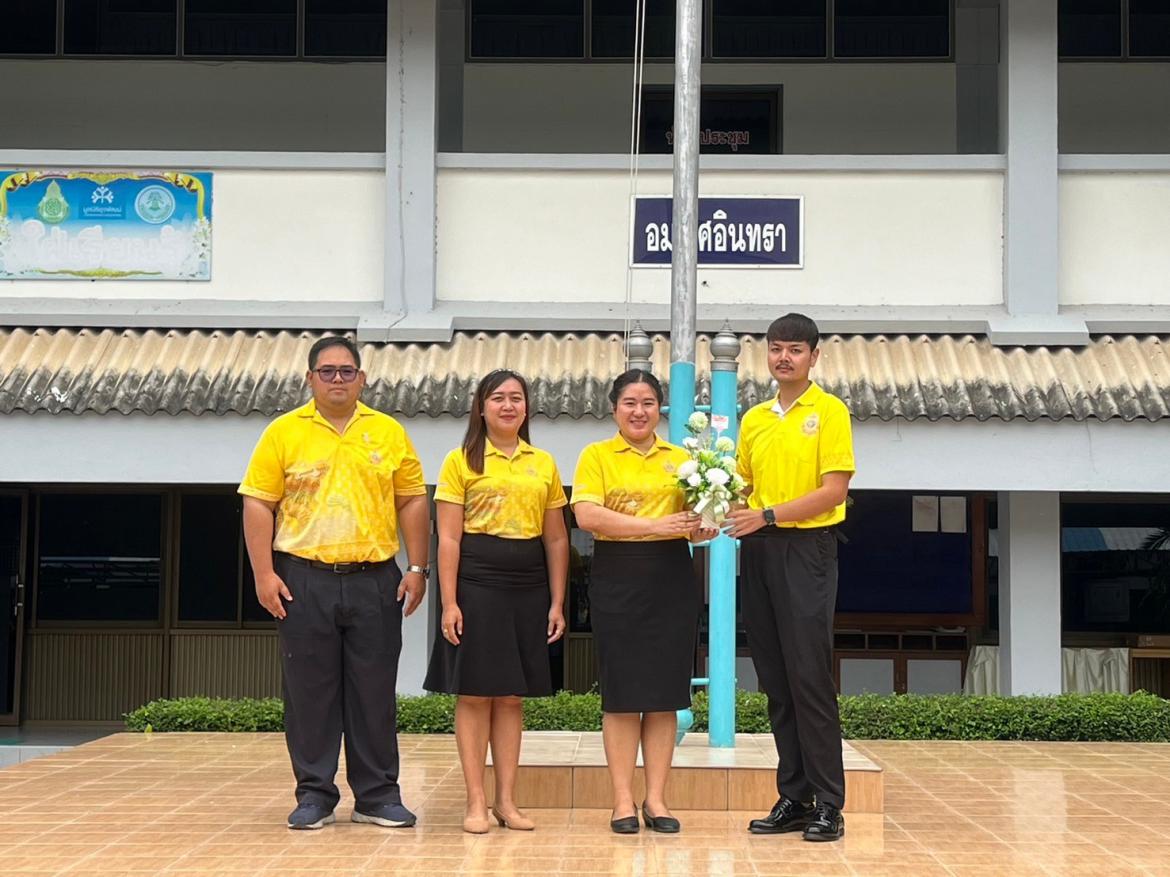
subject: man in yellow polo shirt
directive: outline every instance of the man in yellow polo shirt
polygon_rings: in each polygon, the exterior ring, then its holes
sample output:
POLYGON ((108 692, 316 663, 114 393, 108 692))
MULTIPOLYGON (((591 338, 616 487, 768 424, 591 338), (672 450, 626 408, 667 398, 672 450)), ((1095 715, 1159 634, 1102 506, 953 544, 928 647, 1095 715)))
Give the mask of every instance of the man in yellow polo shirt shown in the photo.
POLYGON ((398 781, 395 696, 402 620, 416 609, 424 594, 428 572, 429 512, 421 464, 403 428, 394 419, 357 401, 365 382, 357 347, 347 337, 327 336, 314 343, 309 353, 306 378, 314 397, 309 403, 276 419, 262 433, 238 492, 244 496, 244 532, 260 603, 277 619, 282 660, 286 739, 296 780, 297 806, 288 819, 289 829, 316 829, 332 822, 339 794, 334 780, 344 733, 348 782, 356 797, 351 821, 394 827, 414 826, 415 816, 403 806, 398 781), (400 526, 410 563, 404 576, 395 564, 400 526))
POLYGON ((742 614, 757 676, 768 699, 769 716, 779 756, 777 779, 779 799, 768 816, 750 822, 751 833, 768 834, 802 830, 806 841, 834 841, 843 835, 844 778, 840 724, 832 666, 833 624, 837 586, 837 540, 833 528, 844 520, 848 484, 855 469, 849 412, 841 400, 825 392, 808 377, 819 356, 817 324, 802 314, 789 314, 774 321, 767 332, 769 370, 780 385, 777 396, 750 409, 743 417, 737 454, 739 471, 751 488, 747 508, 731 513, 724 529, 741 542, 742 614))

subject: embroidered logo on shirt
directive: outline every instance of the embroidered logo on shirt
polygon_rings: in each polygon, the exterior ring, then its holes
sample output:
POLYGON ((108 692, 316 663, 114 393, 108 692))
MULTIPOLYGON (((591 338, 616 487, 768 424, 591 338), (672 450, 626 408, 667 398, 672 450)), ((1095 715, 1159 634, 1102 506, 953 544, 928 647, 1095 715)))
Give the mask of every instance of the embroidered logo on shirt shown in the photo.
POLYGON ((676 473, 676 468, 674 464, 668 461, 664 464, 663 468, 666 473, 671 474, 676 473))
POLYGON ((818 432, 819 424, 819 415, 815 413, 809 415, 803 423, 801 428, 803 433, 810 436, 814 435, 818 432))
POLYGON ((382 455, 376 451, 372 451, 369 455, 370 462, 375 465, 377 465, 381 463, 383 459, 382 455))

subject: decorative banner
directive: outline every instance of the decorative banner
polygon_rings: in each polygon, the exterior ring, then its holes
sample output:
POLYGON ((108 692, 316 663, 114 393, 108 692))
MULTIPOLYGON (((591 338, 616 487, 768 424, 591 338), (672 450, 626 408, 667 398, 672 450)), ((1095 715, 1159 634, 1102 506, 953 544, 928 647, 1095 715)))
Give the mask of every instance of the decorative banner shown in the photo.
MULTIPOLYGON (((803 197, 735 197, 703 197, 699 199, 698 267, 746 267, 803 268, 803 197)), ((638 197, 635 204, 633 234, 631 245, 631 265, 635 267, 662 267, 670 265, 672 244, 672 199, 668 197, 638 197)))
POLYGON ((0 279, 171 280, 210 280, 211 250, 212 177, 211 173, 161 172, 111 172, 86 170, 0 171, 0 279))

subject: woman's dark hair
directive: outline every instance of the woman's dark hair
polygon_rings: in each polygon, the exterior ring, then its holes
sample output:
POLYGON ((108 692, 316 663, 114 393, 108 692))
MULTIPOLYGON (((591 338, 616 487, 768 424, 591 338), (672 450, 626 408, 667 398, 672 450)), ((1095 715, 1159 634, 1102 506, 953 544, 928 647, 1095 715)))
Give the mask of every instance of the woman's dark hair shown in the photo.
POLYGON ((343 347, 350 353, 357 368, 361 369, 361 360, 358 348, 349 337, 333 335, 322 337, 311 346, 308 356, 308 366, 310 371, 316 369, 318 358, 321 352, 332 347, 343 347))
POLYGON ((615 407, 623 392, 628 386, 636 384, 646 384, 653 390, 659 404, 662 405, 664 401, 664 396, 660 382, 652 373, 639 369, 631 369, 618 376, 614 381, 608 398, 615 407))
POLYGON ((484 416, 485 403, 488 397, 506 381, 513 380, 517 381, 521 388, 525 403, 525 414, 519 430, 519 438, 529 443, 529 394, 527 382, 520 374, 508 369, 497 369, 484 376, 480 381, 474 394, 467 428, 462 445, 465 458, 470 469, 478 474, 482 474, 484 469, 484 456, 487 437, 487 428, 484 416))

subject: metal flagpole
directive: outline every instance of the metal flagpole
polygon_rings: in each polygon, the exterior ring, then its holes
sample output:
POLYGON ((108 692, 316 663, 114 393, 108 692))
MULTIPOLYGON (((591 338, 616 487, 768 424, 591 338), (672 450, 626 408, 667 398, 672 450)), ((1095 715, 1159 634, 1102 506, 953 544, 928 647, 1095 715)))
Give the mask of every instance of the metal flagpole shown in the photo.
POLYGON ((698 172, 700 103, 701 21, 702 0, 677 0, 676 19, 672 233, 670 341, 671 345, 669 435, 673 443, 680 444, 685 434, 685 424, 694 407, 695 387, 695 337, 696 333, 698 172))

